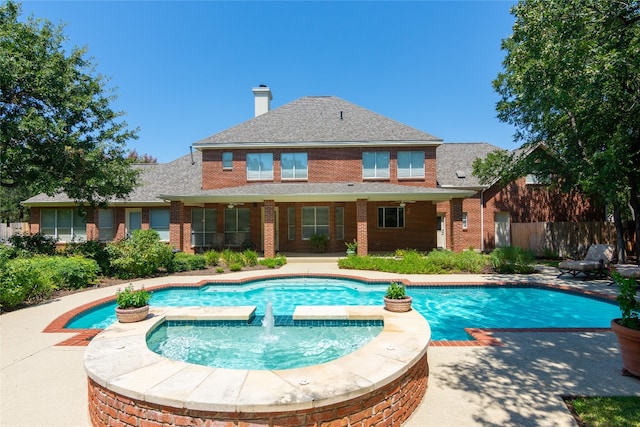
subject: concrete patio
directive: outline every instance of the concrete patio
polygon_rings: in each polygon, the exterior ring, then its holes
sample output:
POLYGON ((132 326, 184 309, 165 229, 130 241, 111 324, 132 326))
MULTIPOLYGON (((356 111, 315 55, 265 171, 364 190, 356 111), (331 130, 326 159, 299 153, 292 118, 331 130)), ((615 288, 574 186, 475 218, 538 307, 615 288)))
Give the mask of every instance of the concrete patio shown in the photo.
MULTIPOLYGON (((409 427, 448 426, 577 426, 563 402, 562 395, 640 395, 640 380, 620 375, 621 363, 615 336, 610 332, 497 332, 493 335, 505 343, 499 347, 458 347, 430 346, 429 351, 430 374, 427 393, 420 407, 405 425, 409 427)), ((84 347, 55 346, 75 334, 41 332, 57 317, 85 303, 114 295, 115 287, 110 287, 73 294, 33 307, 0 315, 0 425, 4 427, 80 427, 89 425, 87 410, 87 381, 83 366, 84 347)), ((605 280, 582 281, 571 278, 556 278, 557 270, 547 267, 541 273, 525 276, 489 275, 415 275, 401 276, 415 282, 466 283, 512 282, 557 284, 614 295, 617 289, 605 280)), ((170 283, 191 283, 209 279, 217 280, 281 274, 343 274, 368 278, 397 279, 400 275, 387 273, 339 270, 335 258, 290 258, 282 269, 240 272, 211 277, 193 276, 172 276, 170 283)), ((149 287, 168 282, 166 277, 135 282, 149 287)))

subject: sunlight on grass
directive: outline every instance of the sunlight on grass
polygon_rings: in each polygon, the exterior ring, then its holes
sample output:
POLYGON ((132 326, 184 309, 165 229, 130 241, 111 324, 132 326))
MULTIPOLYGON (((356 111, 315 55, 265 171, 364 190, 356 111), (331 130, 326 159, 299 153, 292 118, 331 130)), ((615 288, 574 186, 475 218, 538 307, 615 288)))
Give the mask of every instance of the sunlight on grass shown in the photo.
POLYGON ((568 400, 568 404, 573 407, 574 411, 583 423, 582 426, 595 427, 608 427, 612 426, 621 427, 640 427, 640 397, 634 396, 627 396, 623 397, 601 397, 577 398, 568 400))

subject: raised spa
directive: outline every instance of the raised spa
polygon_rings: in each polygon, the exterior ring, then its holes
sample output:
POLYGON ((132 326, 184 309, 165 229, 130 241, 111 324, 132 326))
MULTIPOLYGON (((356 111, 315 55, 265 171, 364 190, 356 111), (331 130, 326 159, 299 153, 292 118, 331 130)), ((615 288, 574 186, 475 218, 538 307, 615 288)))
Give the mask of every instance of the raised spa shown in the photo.
POLYGON ((381 321, 384 329, 370 341, 351 353, 329 362, 293 369, 234 369, 209 367, 169 359, 153 352, 147 347, 147 338, 151 331, 166 321, 250 321, 256 311, 254 306, 237 307, 152 307, 153 316, 142 322, 126 324, 114 323, 92 340, 85 354, 85 367, 89 380, 89 411, 93 426, 108 425, 116 420, 132 426, 155 422, 170 426, 207 425, 213 421, 222 425, 283 426, 310 426, 347 420, 351 425, 366 419, 370 426, 400 426, 413 412, 425 394, 428 380, 427 350, 431 332, 427 321, 415 310, 405 313, 387 312, 380 306, 299 306, 294 313, 293 320, 381 321))

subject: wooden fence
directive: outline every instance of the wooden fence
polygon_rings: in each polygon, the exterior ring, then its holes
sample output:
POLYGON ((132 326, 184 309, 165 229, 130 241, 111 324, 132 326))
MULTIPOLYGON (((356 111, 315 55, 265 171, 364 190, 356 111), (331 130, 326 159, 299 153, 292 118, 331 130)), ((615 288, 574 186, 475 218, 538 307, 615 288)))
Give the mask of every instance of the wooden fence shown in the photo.
POLYGON ((609 222, 537 222, 533 223, 511 223, 511 245, 529 249, 539 256, 550 254, 555 254, 561 257, 575 257, 582 258, 586 253, 590 245, 596 243, 602 243, 616 245, 616 232, 614 224, 609 222))
POLYGON ((26 222, 19 222, 15 223, 0 223, 0 242, 5 241, 10 237, 15 234, 21 234, 29 232, 29 224, 26 222))

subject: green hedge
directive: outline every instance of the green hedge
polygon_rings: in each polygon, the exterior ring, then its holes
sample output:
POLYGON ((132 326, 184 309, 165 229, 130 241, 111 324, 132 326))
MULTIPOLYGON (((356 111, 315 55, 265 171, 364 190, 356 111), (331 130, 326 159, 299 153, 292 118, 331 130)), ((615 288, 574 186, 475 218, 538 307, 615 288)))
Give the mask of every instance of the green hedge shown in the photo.
POLYGON ((179 252, 174 255, 171 264, 171 271, 176 272, 198 270, 205 269, 207 265, 206 258, 202 255, 190 254, 179 252))
POLYGON ((148 230, 135 230, 130 238, 125 239, 115 243, 111 243, 107 245, 107 251, 109 254, 111 267, 115 276, 119 278, 127 279, 150 276, 156 273, 160 268, 171 269, 171 263, 173 256, 173 251, 171 247, 160 241, 160 235, 154 230, 148 230))

